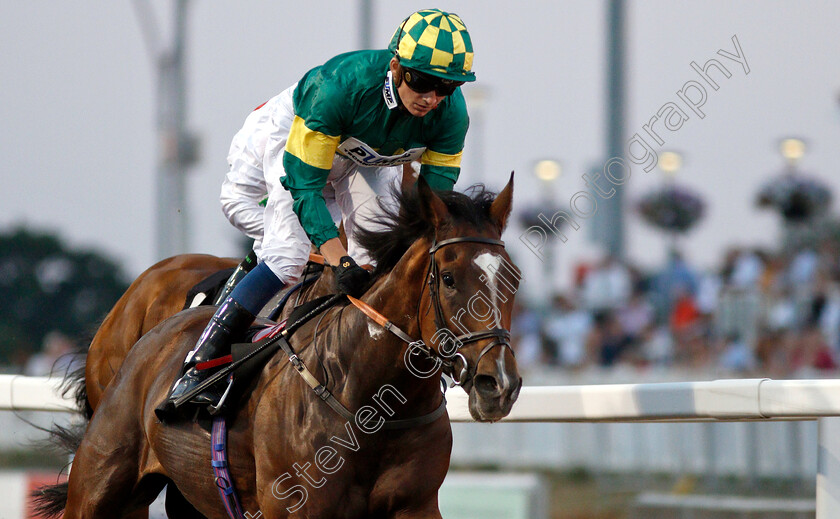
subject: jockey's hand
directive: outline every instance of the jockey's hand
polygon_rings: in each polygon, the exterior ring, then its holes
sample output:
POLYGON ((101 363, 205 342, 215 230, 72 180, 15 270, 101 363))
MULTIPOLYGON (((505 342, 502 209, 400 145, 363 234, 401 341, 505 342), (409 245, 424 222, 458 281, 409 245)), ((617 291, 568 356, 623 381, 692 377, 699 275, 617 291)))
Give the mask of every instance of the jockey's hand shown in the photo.
POLYGON ((350 295, 354 297, 361 297, 370 280, 370 273, 362 267, 358 266, 354 260, 349 256, 343 256, 340 260, 339 265, 334 267, 336 282, 336 288, 339 293, 350 295))

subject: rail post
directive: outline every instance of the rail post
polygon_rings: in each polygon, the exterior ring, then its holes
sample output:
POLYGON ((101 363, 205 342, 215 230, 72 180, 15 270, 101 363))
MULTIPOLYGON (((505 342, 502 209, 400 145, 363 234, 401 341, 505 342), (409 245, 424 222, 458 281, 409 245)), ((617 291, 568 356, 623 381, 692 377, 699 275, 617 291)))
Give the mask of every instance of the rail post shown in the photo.
POLYGON ((816 519, 831 519, 840 517, 840 417, 819 417, 818 422, 818 466, 816 482, 816 519))

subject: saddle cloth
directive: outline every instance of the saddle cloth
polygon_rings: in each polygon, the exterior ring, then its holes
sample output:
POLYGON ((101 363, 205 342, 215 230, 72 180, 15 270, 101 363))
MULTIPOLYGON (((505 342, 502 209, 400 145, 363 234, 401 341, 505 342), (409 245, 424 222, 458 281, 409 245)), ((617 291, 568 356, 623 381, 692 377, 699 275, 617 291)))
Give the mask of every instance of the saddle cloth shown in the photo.
POLYGON ((207 305, 211 305, 219 294, 234 271, 235 267, 222 270, 212 274, 198 283, 188 291, 185 300, 184 309, 207 305))

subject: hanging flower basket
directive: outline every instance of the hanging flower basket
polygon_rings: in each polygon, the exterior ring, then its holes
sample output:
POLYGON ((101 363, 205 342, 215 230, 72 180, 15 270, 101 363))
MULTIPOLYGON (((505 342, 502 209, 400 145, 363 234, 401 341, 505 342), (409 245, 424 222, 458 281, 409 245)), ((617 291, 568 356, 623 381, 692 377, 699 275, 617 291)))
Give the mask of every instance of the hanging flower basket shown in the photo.
POLYGON ((643 219, 649 224, 668 232, 677 233, 685 233, 701 219, 704 214, 705 204, 700 196, 683 187, 669 186, 662 189, 654 191, 644 196, 638 204, 638 210, 643 219))
POLYGON ((759 192, 756 203, 760 207, 771 208, 779 212, 787 222, 803 222, 823 212, 830 206, 832 197, 831 190, 821 182, 815 179, 798 175, 789 174, 772 180, 763 186, 759 192))

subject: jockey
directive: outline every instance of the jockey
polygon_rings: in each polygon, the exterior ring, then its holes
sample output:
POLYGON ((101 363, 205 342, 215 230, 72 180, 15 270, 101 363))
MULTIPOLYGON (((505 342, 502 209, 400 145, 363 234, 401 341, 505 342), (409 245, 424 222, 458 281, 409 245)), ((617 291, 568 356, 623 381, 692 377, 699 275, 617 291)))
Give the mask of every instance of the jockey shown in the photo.
MULTIPOLYGON (((369 283, 369 273, 358 264, 370 263, 368 254, 354 240, 358 226, 374 228, 380 201, 391 201, 392 188, 399 188, 403 165, 419 159, 420 173, 433 189, 451 190, 457 179, 469 120, 460 85, 474 80, 472 42, 463 21, 457 15, 430 8, 413 13, 396 29, 387 50, 363 50, 342 54, 309 71, 297 83, 252 112, 231 145, 230 170, 222 190, 223 208, 230 221, 258 243, 254 246, 260 261, 237 285, 228 298, 224 300, 185 361, 183 377, 176 381, 162 412, 172 408, 172 403, 209 376, 209 370, 199 372, 194 365, 227 354, 232 336, 243 333, 272 297, 300 277, 313 243, 335 270, 337 292, 359 296, 369 283), (345 251, 336 226, 340 210, 349 246, 345 251), (268 198, 260 221, 258 203, 268 192, 268 198), (324 199, 335 198, 332 214, 324 199)), ((216 386, 192 399, 195 404, 217 403, 224 388, 216 386)))

